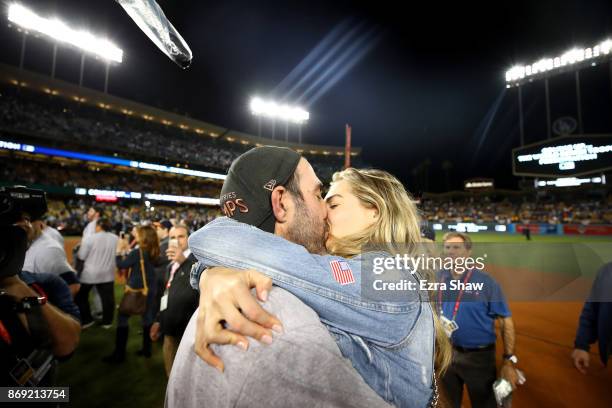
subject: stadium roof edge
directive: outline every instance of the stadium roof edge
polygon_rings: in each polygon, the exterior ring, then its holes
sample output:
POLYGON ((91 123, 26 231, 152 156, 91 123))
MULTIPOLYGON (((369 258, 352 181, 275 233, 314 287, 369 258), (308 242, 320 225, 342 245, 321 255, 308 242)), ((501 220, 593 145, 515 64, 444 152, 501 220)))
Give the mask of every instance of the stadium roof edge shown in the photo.
MULTIPOLYGON (((339 155, 344 153, 344 146, 337 146, 291 143, 259 137, 208 123, 203 121, 173 113, 144 104, 101 92, 90 88, 82 87, 68 82, 0 63, 0 82, 20 86, 77 101, 89 105, 113 111, 117 113, 133 116, 186 130, 190 130, 199 135, 207 135, 214 138, 222 136, 228 141, 252 146, 269 144, 289 147, 308 154, 331 155, 339 155)), ((350 155, 360 155, 361 147, 353 147, 350 155)))

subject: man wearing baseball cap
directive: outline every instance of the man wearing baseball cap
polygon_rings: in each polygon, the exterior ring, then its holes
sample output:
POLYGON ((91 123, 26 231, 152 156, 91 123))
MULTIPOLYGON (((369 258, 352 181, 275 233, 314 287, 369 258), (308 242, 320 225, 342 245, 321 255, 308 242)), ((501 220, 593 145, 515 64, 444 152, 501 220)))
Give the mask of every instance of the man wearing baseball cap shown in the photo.
MULTIPOLYGON (((179 347, 168 383, 166 394, 166 407, 227 406, 258 406, 277 407, 310 405, 316 400, 321 406, 388 407, 387 403, 374 392, 341 354, 335 342, 315 312, 290 293, 278 287, 271 288, 271 280, 244 270, 243 274, 250 287, 256 287, 258 296, 265 310, 277 316, 282 322, 275 318, 270 327, 278 333, 272 343, 272 331, 268 331, 249 347, 249 352, 245 353, 247 345, 211 347, 224 360, 223 376, 193 354, 199 347, 196 341, 196 322, 200 317, 197 310, 192 316, 179 347)), ((244 228, 256 227, 303 246, 311 253, 323 253, 327 229, 325 204, 321 197, 321 184, 309 163, 295 152, 286 148, 265 146, 250 150, 234 161, 223 186, 220 201, 223 211, 227 217, 245 224, 244 228)), ((192 284, 197 288, 199 274, 192 271, 192 284)), ((222 361, 212 353, 208 356, 222 361)))
POLYGON ((290 241, 303 246, 311 253, 323 253, 325 249, 324 245, 327 229, 325 204, 321 198, 321 190, 323 186, 308 161, 291 149, 281 147, 266 146, 252 149, 241 156, 232 164, 221 191, 220 202, 224 213, 227 217, 283 237, 290 241), (294 210, 296 217, 290 221, 289 214, 294 210), (279 210, 275 216, 273 210, 273 205, 279 210), (283 188, 274 190, 278 185, 283 188), (301 200, 292 200, 298 196, 301 200))

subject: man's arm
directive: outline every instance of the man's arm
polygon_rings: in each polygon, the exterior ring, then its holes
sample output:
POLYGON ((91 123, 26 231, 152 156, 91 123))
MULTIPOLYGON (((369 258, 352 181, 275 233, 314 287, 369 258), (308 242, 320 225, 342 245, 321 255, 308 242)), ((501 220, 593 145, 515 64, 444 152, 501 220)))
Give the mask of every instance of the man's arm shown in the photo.
POLYGON ((515 339, 515 330, 513 321, 511 317, 503 317, 499 319, 502 339, 504 346, 504 354, 509 355, 514 355, 515 339))
MULTIPOLYGON (((514 355, 515 341, 515 330, 513 321, 511 317, 502 317, 499 319, 502 339, 504 346, 504 354, 509 355, 514 355)), ((500 371, 500 376, 510 382, 514 390, 518 384, 518 375, 513 364, 510 360, 504 359, 502 363, 502 367, 500 371)))
POLYGON ((591 344, 593 344, 597 339, 597 320, 599 307, 599 303, 586 301, 584 305, 579 319, 579 323, 574 344, 576 349, 584 350, 588 352, 591 344))
POLYGON ((72 291, 64 279, 55 275, 48 273, 42 273, 34 274, 24 271, 22 271, 18 276, 29 286, 35 283, 40 285, 48 297, 48 301, 62 311, 72 316, 76 319, 80 321, 80 312, 78 306, 74 303, 72 291))
POLYGON ((604 265, 599 271, 595 280, 593 283, 589 297, 584 304, 580 317, 574 344, 575 347, 571 355, 574 365, 579 372, 585 375, 590 364, 590 345, 596 341, 598 336, 598 320, 600 304, 597 300, 599 300, 600 291, 602 290, 602 280, 608 265, 604 265))
POLYGON ((87 257, 91 248, 91 237, 93 236, 88 236, 83 239, 79 248, 77 255, 78 259, 85 260, 87 257))
MULTIPOLYGON (((53 354, 58 357, 64 357, 70 355, 76 348, 79 342, 81 329, 79 322, 49 303, 41 306, 41 312, 43 317, 47 323, 51 340, 53 354)), ((25 297, 40 296, 16 276, 2 279, 2 288, 10 295, 19 301, 25 297)), ((24 327, 28 327, 25 315, 21 313, 19 316, 24 327)))

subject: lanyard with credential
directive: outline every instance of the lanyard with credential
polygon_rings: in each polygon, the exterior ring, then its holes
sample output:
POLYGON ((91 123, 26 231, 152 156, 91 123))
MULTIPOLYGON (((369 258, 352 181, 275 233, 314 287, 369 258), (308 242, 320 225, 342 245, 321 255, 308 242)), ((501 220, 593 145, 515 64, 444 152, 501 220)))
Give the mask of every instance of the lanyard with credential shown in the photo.
POLYGON ((168 289, 170 288, 175 274, 180 268, 180 264, 178 264, 175 268, 173 263, 173 265, 170 272, 170 276, 168 281, 166 285, 166 289, 168 289))
MULTIPOLYGON (((469 280, 473 272, 473 269, 469 271, 469 272, 465 277, 463 283, 463 284, 458 295, 454 306, 452 318, 451 320, 454 321, 457 315, 460 306, 460 302, 462 297, 464 288, 469 280)), ((438 300, 440 313, 441 315, 443 314, 442 305, 442 293, 439 289, 438 294, 438 300)))

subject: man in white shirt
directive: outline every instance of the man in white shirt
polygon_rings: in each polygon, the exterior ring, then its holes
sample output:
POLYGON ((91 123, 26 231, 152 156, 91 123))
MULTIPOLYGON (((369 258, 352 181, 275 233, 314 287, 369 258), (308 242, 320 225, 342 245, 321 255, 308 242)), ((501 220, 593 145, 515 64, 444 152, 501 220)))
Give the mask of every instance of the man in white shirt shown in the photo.
POLYGON ((32 222, 33 226, 37 222, 39 226, 43 233, 57 241, 63 248, 64 246, 64 239, 60 232, 56 229, 48 225, 46 220, 38 220, 34 222, 32 222))
MULTIPOLYGON (((84 239, 96 232, 96 225, 98 221, 104 213, 103 207, 98 206, 93 206, 88 209, 87 216, 88 223, 83 231, 81 245, 84 239)), ((103 308, 101 298, 95 286, 92 291, 92 302, 91 313, 98 318, 103 312, 103 308)), ((74 252, 74 259, 76 260, 77 270, 82 272, 82 265, 78 265, 81 260, 74 252)), ((78 248, 74 249, 78 251, 78 248)))
POLYGON ((39 223, 34 220, 31 227, 28 231, 28 240, 32 242, 26 253, 24 264, 22 270, 33 273, 50 273, 60 276, 69 286, 73 298, 79 290, 80 286, 77 276, 67 259, 64 247, 58 243, 55 239, 43 233, 39 223))
POLYGON ((97 206, 93 206, 88 209, 87 216, 88 223, 84 229, 82 235, 84 239, 89 235, 90 235, 96 232, 96 226, 97 220, 101 217, 103 213, 103 209, 97 206))
POLYGON ((80 278, 81 282, 81 289, 75 300, 80 310, 83 328, 89 328, 94 322, 89 303, 89 293, 92 288, 96 288, 101 299, 102 305, 102 327, 111 328, 115 306, 114 297, 114 285, 116 265, 116 249, 118 236, 110 232, 111 228, 110 221, 105 218, 98 218, 94 233, 84 238, 79 249, 77 256, 84 261, 84 267, 80 278))

